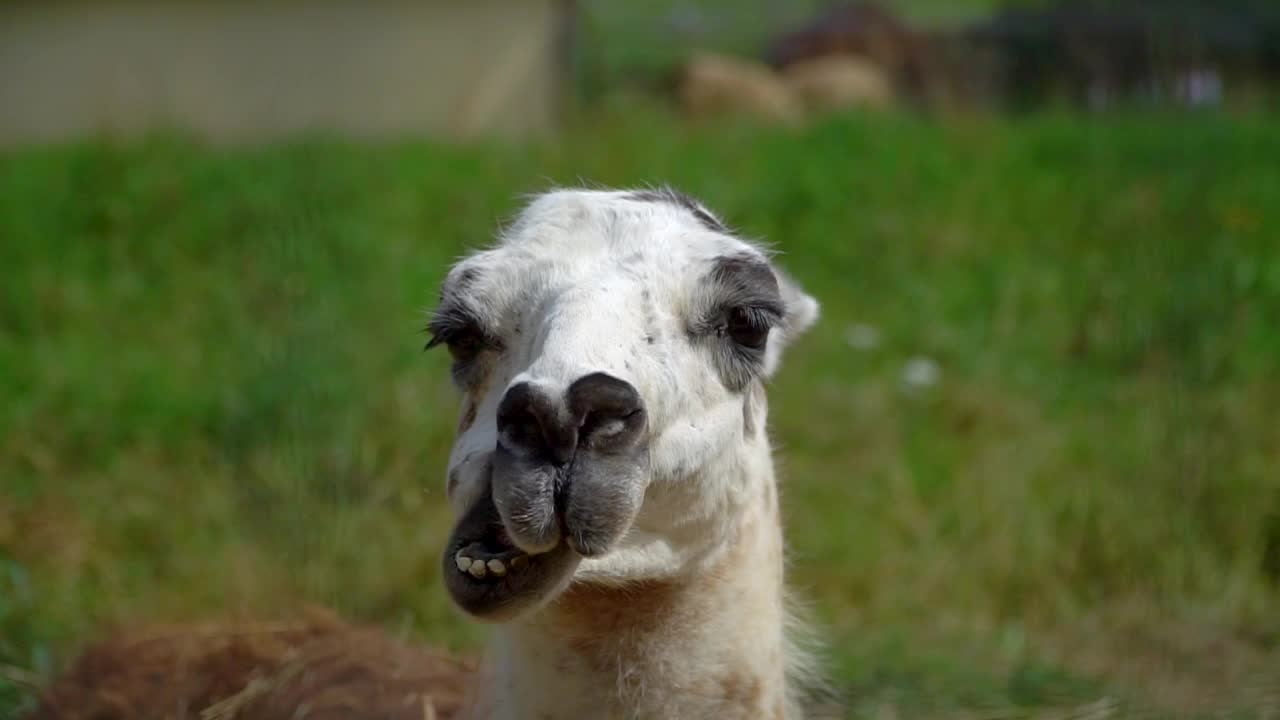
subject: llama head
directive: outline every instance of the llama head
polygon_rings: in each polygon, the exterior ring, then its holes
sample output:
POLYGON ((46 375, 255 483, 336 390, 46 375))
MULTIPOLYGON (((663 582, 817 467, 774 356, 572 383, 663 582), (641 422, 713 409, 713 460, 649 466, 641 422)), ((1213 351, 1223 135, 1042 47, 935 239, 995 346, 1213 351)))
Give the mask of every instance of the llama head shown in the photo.
POLYGON ((816 319, 818 305, 772 266, 763 250, 731 235, 718 219, 694 200, 669 190, 621 192, 563 190, 539 196, 521 214, 496 247, 464 258, 448 274, 431 324, 429 346, 447 345, 453 359, 452 376, 464 395, 457 439, 448 462, 447 496, 458 518, 442 558, 445 583, 454 601, 477 618, 509 620, 549 602, 571 582, 619 583, 684 572, 726 531, 753 491, 750 478, 768 472, 763 381, 776 369, 782 347, 816 319))

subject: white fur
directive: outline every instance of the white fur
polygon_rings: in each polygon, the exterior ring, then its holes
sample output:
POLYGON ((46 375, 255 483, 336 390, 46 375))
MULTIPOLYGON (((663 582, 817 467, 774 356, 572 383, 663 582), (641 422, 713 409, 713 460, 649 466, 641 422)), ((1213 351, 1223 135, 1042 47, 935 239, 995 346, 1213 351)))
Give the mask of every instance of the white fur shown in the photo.
MULTIPOLYGON (((731 391, 721 382, 705 348, 688 339, 688 324, 706 268, 719 257, 748 254, 767 259, 761 248, 705 226, 688 209, 673 203, 636 201, 623 192, 561 190, 536 197, 497 246, 460 261, 450 278, 473 270, 479 286, 473 295, 507 340, 475 398, 475 419, 459 436, 448 465, 458 482, 449 499, 459 515, 484 491, 486 455, 494 450, 497 406, 507 388, 523 380, 562 394, 578 377, 604 371, 636 386, 648 410, 651 467, 640 512, 618 546, 605 556, 583 560, 572 582, 626 588, 657 580, 675 588, 671 608, 660 621, 611 637, 595 637, 592 628, 566 615, 559 598, 497 627, 473 718, 590 718, 799 717, 800 707, 789 671, 815 676, 811 663, 787 636, 788 614, 784 597, 782 536, 761 379, 743 391, 731 391), (741 708, 725 699, 740 689, 733 678, 742 678, 751 695, 741 708), (583 638, 594 638, 602 651, 584 657, 583 638)), ((776 369, 782 346, 816 320, 818 304, 779 273, 788 318, 770 334, 763 375, 776 369)))

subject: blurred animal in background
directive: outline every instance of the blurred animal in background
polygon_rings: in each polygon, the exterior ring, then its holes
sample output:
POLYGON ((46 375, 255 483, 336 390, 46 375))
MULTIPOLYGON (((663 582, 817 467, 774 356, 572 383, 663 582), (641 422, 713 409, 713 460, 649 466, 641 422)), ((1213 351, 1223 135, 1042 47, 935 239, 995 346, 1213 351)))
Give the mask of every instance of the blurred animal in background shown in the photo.
POLYGON ((439 562, 452 601, 472 616, 495 623, 494 640, 482 669, 324 616, 281 625, 188 626, 126 632, 92 647, 51 687, 35 717, 43 720, 340 718, 793 718, 802 716, 825 687, 785 594, 780 507, 766 423, 765 381, 779 366, 782 349, 816 320, 818 305, 774 266, 764 250, 732 235, 715 215, 689 196, 665 189, 630 191, 556 191, 535 199, 495 247, 461 260, 449 274, 430 324, 430 346, 448 346, 463 405, 445 488, 457 520, 439 562))
POLYGON ((780 73, 761 63, 740 58, 704 52, 695 55, 684 67, 678 90, 682 107, 690 117, 703 120, 731 116, 747 116, 787 126, 796 126, 808 118, 824 112, 849 109, 882 110, 893 106, 895 94, 891 82, 877 65, 854 57, 826 57, 795 64, 780 73))
POLYGON ((876 84, 887 82, 896 96, 922 104, 940 100, 947 94, 948 81, 935 58, 931 40, 927 34, 914 29, 890 10, 876 3, 832 4, 799 28, 773 38, 765 52, 766 62, 776 68, 808 78, 807 87, 817 85, 816 78, 848 77, 852 71, 838 68, 858 67, 857 73, 867 78, 876 67, 884 78, 876 84), (814 63, 814 70, 801 69, 814 63), (836 62, 843 58, 846 64, 836 62))
POLYGON ((956 83, 937 60, 936 42, 926 33, 914 30, 886 8, 873 3, 832 5, 799 28, 777 36, 770 41, 762 62, 699 52, 686 64, 680 85, 680 99, 685 110, 694 117, 748 115, 792 125, 800 119, 838 110, 884 110, 905 102, 927 107, 949 105, 956 83))
POLYGON ((797 63, 786 68, 783 74, 784 81, 808 111, 813 112, 851 108, 887 109, 893 104, 895 94, 891 81, 877 64, 852 56, 829 56, 797 63))
POLYGON ((687 114, 697 120, 735 115, 753 116, 767 121, 787 125, 796 125, 803 119, 804 109, 800 101, 782 79, 768 67, 752 61, 714 53, 704 52, 694 55, 686 64, 682 71, 678 89, 680 103, 687 114))

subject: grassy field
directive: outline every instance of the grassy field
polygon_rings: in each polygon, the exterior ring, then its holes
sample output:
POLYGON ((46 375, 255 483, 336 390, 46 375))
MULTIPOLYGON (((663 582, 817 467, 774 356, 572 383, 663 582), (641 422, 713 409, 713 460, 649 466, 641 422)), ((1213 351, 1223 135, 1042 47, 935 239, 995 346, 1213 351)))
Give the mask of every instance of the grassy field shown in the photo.
POLYGON ((625 107, 552 141, 527 146, 351 145, 321 139, 260 149, 214 150, 173 138, 120 146, 101 142, 0 154, 0 716, 14 713, 30 694, 25 682, 53 671, 105 622, 289 612, 303 602, 324 603, 413 639, 474 649, 483 633, 450 609, 434 570, 447 527, 442 474, 455 408, 442 355, 421 353, 421 323, 448 262, 484 242, 524 194, 553 184, 670 182, 700 196, 747 234, 776 242, 784 265, 824 303, 824 320, 790 355, 773 389, 772 426, 782 458, 795 582, 812 601, 829 641, 832 673, 856 717, 1054 717, 1070 708, 1167 717, 1272 717, 1280 695, 1280 144, 1275 117, 1192 116, 971 118, 944 125, 903 117, 833 119, 796 133, 740 125, 688 129, 657 111, 625 107), (912 390, 902 379, 912 357, 936 363, 937 384, 912 390))

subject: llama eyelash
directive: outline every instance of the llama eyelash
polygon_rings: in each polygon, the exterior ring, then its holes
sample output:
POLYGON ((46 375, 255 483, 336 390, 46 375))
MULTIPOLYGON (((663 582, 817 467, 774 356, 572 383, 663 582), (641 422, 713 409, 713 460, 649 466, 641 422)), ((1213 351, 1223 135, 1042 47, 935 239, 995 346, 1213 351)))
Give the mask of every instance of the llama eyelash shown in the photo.
POLYGON ((464 334, 479 328, 479 318, 468 308, 459 304, 450 304, 438 308, 429 321, 425 329, 429 337, 424 349, 429 350, 441 344, 447 344, 464 334))
POLYGON ((483 370, 481 358, 486 350, 500 351, 504 348, 501 340, 484 328, 476 314, 468 307, 457 303, 439 308, 426 327, 429 338, 424 349, 429 350, 442 344, 447 346, 453 359, 451 375, 456 385, 464 388, 474 384, 483 370))

